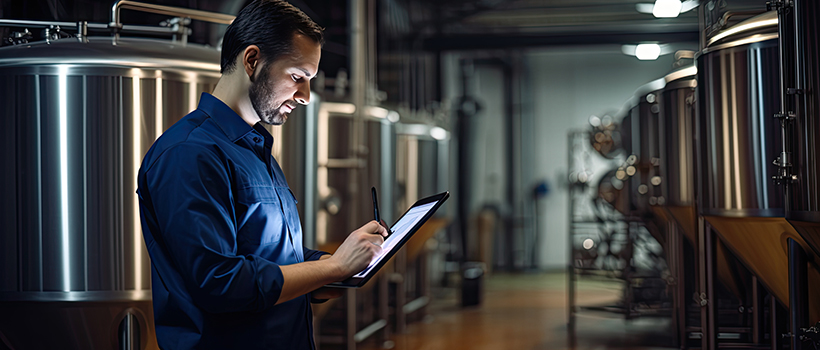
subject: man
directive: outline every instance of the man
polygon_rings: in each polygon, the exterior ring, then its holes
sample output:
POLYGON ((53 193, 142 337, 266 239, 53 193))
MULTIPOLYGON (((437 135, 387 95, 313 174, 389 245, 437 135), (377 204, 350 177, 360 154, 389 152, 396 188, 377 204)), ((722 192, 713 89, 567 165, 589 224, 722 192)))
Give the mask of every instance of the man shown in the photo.
POLYGON ((328 283, 343 280, 364 269, 381 248, 386 230, 374 220, 353 232, 333 255, 303 248, 301 228, 295 202, 279 166, 271 155, 272 137, 259 123, 282 125, 297 104, 308 104, 310 96, 309 81, 317 74, 322 42, 322 30, 301 11, 281 0, 256 0, 242 10, 225 34, 221 62, 222 75, 212 95, 204 93, 197 108, 166 131, 146 154, 138 175, 138 191, 144 237, 152 262, 153 303, 157 338, 162 349, 313 349, 311 300, 340 296, 341 292, 321 288, 328 283))

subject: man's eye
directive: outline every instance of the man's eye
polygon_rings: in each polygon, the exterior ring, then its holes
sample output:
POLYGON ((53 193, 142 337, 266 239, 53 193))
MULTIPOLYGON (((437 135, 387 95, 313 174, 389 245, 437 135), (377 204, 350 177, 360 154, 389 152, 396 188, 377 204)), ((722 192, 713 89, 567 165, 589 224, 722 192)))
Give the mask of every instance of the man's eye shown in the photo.
POLYGON ((298 76, 294 74, 291 75, 291 76, 294 81, 297 82, 302 79, 298 76))

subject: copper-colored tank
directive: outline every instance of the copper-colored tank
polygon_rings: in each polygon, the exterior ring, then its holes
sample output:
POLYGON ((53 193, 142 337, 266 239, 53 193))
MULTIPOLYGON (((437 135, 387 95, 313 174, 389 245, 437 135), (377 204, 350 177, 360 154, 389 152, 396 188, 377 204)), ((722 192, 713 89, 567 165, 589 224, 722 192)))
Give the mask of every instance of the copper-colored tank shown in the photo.
POLYGON ((816 19, 820 16, 820 5, 815 1, 801 1, 798 10, 794 13, 797 17, 797 49, 795 53, 797 60, 798 89, 802 89, 804 93, 795 95, 796 103, 796 118, 794 122, 794 156, 793 161, 797 176, 797 180, 789 184, 789 200, 786 217, 810 246, 815 254, 820 254, 820 180, 820 124, 820 73, 820 54, 817 50, 820 32, 816 19))
MULTIPOLYGON (((782 192, 771 179, 777 169, 771 162, 778 156, 781 139, 779 121, 772 117, 780 108, 776 13, 770 12, 747 20, 707 38, 706 48, 697 56, 698 82, 697 92, 698 172, 698 212, 726 245, 779 301, 788 306, 788 260, 785 242, 787 237, 793 237, 802 244, 806 244, 785 220, 782 192)), ((816 269, 810 268, 810 295, 818 295, 820 276, 816 269)), ((820 303, 812 301, 810 314, 812 318, 820 317, 820 303)))

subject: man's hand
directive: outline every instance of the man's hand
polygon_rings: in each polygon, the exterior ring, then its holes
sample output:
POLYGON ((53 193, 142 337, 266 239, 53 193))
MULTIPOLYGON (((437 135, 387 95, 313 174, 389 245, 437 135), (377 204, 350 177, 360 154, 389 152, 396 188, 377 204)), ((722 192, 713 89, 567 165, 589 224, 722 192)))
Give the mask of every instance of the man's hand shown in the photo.
POLYGON ((379 223, 374 220, 368 223, 350 234, 342 244, 328 260, 332 261, 337 265, 340 275, 340 279, 345 279, 365 269, 376 255, 382 251, 381 247, 387 234, 387 230, 379 223))

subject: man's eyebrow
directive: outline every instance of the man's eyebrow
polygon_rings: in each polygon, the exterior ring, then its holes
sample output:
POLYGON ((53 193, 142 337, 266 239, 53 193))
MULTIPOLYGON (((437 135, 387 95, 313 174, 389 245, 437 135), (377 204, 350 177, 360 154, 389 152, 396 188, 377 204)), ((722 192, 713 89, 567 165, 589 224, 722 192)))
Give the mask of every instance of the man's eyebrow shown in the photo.
POLYGON ((310 77, 311 80, 316 78, 316 76, 312 76, 310 72, 309 71, 305 69, 300 67, 297 67, 295 68, 303 72, 306 76, 310 77))

